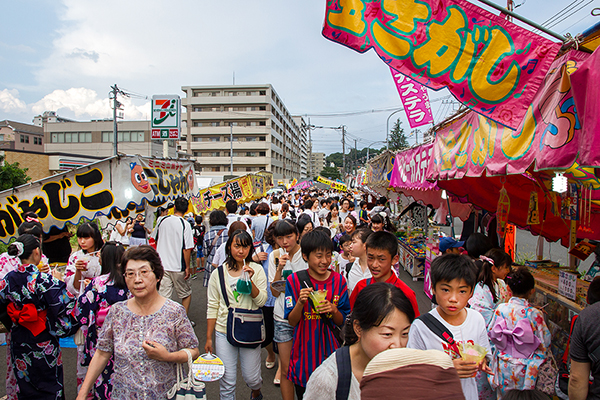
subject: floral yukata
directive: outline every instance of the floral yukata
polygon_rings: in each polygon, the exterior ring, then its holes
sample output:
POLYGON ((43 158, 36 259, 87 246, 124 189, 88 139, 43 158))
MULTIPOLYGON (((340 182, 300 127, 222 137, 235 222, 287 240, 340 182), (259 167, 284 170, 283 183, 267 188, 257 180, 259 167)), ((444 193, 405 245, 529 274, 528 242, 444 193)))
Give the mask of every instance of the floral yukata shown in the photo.
MULTIPOLYGON (((108 311, 113 304, 125 300, 129 297, 129 292, 127 288, 123 289, 114 286, 114 282, 109 279, 109 274, 105 274, 93 279, 80 296, 74 309, 71 314, 80 326, 86 339, 80 363, 87 368, 95 352, 99 332, 108 311)), ((111 399, 112 386, 110 379, 114 368, 113 357, 111 357, 106 367, 96 381, 94 387, 94 398, 101 399, 111 399)))
POLYGON ((11 332, 12 338, 10 350, 20 398, 51 399, 64 399, 62 361, 58 338, 72 335, 76 330, 72 324, 68 315, 69 309, 75 305, 75 299, 69 296, 65 284, 48 274, 40 272, 35 265, 20 265, 16 270, 8 273, 0 283, 0 302, 10 302, 18 310, 20 322, 13 325, 11 332), (25 313, 32 315, 37 311, 37 323, 27 323, 25 313))
POLYGON ((512 297, 509 302, 498 306, 491 321, 489 335, 492 342, 496 345, 491 366, 494 375, 489 375, 490 384, 496 389, 499 400, 505 392, 512 389, 525 390, 534 389, 538 373, 538 369, 545 359, 551 340, 551 335, 546 325, 541 311, 531 306, 527 300, 520 298, 512 297))
POLYGON ((137 315, 127 307, 127 301, 116 303, 110 309, 98 336, 97 349, 105 352, 112 353, 114 358, 114 373, 111 379, 113 387, 111 400, 135 400, 139 399, 152 400, 165 399, 168 391, 176 382, 176 364, 153 360, 148 357, 142 346, 143 341, 152 340, 164 345, 170 353, 185 348, 198 348, 198 340, 182 305, 166 298, 165 303, 157 313, 146 316, 137 315))

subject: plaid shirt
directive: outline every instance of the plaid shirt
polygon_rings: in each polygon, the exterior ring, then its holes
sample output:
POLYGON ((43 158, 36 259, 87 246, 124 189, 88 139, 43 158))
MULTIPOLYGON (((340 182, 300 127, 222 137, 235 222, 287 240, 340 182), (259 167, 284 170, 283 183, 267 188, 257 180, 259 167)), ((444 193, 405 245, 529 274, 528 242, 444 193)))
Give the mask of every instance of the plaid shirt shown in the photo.
POLYGON ((203 286, 208 287, 208 283, 210 278, 211 273, 213 270, 212 261, 215 255, 217 250, 221 244, 226 243, 228 239, 228 233, 225 225, 218 225, 210 228, 210 230, 205 234, 204 239, 204 250, 206 259, 206 263, 203 286), (212 245, 220 230, 223 230, 222 234, 217 239, 214 246, 212 245))

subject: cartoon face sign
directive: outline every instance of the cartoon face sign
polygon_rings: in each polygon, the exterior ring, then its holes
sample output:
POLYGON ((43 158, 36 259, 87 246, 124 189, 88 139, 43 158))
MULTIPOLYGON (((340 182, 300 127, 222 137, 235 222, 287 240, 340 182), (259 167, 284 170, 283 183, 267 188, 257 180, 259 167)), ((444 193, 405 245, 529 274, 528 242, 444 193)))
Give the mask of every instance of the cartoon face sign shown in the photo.
POLYGON ((194 186, 194 173, 192 169, 190 169, 187 174, 187 179, 189 186, 190 190, 192 190, 194 186))
POLYGON ((145 173, 143 170, 142 166, 138 165, 135 163, 130 163, 131 173, 131 181, 133 185, 139 192, 143 193, 147 193, 151 190, 149 182, 145 173))

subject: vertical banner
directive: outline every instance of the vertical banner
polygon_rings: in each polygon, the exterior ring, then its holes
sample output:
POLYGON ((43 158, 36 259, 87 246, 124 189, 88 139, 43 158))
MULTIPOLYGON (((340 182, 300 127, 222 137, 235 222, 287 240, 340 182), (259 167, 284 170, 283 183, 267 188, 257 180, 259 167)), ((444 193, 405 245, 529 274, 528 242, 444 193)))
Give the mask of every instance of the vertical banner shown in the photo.
POLYGON ((516 229, 515 225, 511 224, 507 224, 506 226, 504 240, 504 251, 511 256, 512 260, 515 261, 516 259, 515 247, 516 239, 516 229))
POLYGON ((415 128, 433 122, 433 117, 426 87, 398 72, 390 67, 390 71, 395 83, 411 128, 415 128))

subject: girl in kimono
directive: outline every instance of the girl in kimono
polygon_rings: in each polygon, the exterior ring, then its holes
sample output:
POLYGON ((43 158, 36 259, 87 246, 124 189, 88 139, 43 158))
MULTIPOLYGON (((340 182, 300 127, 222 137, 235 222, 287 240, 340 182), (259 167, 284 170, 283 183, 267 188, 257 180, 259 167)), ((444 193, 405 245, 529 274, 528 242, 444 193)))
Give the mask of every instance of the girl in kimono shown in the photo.
POLYGON ((531 273, 525 267, 521 267, 507 275, 506 281, 513 294, 508 303, 498 305, 495 311, 490 324, 489 336, 495 347, 491 367, 495 375, 489 375, 490 385, 497 391, 497 398, 501 399, 504 393, 512 389, 525 390, 535 389, 539 367, 546 358, 551 341, 551 335, 545 323, 542 312, 530 304, 528 300, 534 293, 535 281, 531 273))
MULTIPOLYGON (((110 307, 115 303, 129 299, 129 292, 120 265, 121 258, 125 250, 123 246, 115 242, 107 242, 100 251, 99 259, 101 267, 101 275, 93 279, 80 296, 77 302, 77 306, 72 310, 72 315, 78 324, 80 324, 85 338, 85 343, 81 360, 81 365, 86 371, 95 352, 98 334, 110 307)), ((112 388, 110 380, 113 370, 113 361, 112 357, 96 381, 93 389, 94 399, 110 399, 112 388)))
POLYGON ((20 257, 21 263, 17 269, 8 273, 0 283, 0 302, 7 303, 7 310, 12 320, 10 352, 19 392, 18 399, 64 399, 62 361, 58 338, 73 335, 74 330, 67 313, 75 304, 74 298, 69 297, 65 284, 47 273, 42 272, 36 267, 41 259, 40 239, 30 234, 23 234, 8 247, 8 255, 20 257))

